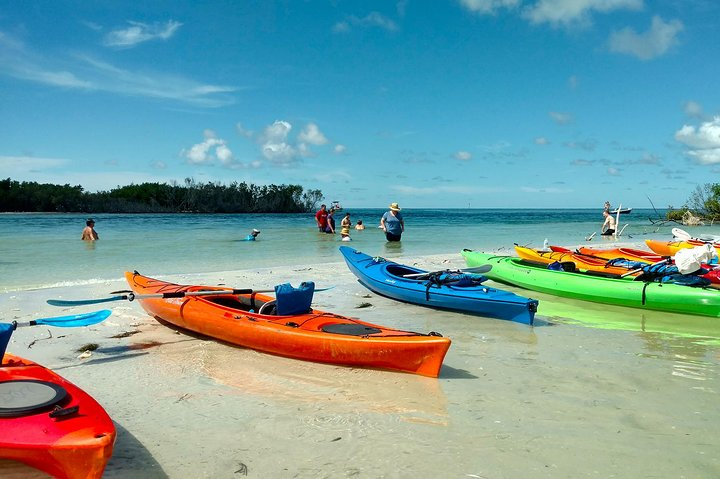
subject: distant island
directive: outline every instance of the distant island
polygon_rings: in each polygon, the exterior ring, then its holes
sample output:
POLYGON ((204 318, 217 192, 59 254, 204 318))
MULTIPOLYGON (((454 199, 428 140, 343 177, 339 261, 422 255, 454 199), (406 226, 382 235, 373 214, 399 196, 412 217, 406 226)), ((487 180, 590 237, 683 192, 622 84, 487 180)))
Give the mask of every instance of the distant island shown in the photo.
POLYGON ((260 186, 243 182, 233 182, 228 185, 217 183, 197 183, 191 178, 186 178, 184 184, 150 183, 132 184, 94 193, 87 192, 79 185, 42 184, 34 182, 20 182, 7 178, 0 181, 0 212, 52 212, 117 213, 300 213, 313 211, 323 198, 322 192, 317 189, 304 190, 300 185, 270 185, 260 186))

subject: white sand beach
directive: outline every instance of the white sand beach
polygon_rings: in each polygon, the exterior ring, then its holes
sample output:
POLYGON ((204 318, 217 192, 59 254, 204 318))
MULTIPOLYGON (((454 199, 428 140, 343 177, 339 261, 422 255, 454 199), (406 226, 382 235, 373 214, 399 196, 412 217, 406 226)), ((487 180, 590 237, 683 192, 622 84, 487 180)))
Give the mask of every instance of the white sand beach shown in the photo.
MULTIPOLYGON (((0 312, 5 320, 26 320, 108 308, 114 312, 108 320, 87 328, 24 327, 16 332, 7 350, 50 367, 94 396, 114 419, 118 432, 114 454, 106 469, 106 478, 221 478, 246 477, 331 478, 343 477, 374 478, 611 478, 707 478, 720 476, 718 449, 720 350, 717 341, 642 331, 643 312, 577 302, 569 306, 603 315, 623 314, 640 319, 625 330, 590 328, 547 313, 541 298, 537 326, 420 308, 377 296, 364 288, 341 262, 299 267, 282 267, 160 278, 187 284, 223 284, 234 287, 270 288, 279 282, 314 280, 319 287, 335 285, 333 289, 315 294, 314 307, 380 324, 423 332, 436 331, 454 340, 438 380, 409 374, 317 364, 268 355, 170 329, 147 315, 138 304, 124 301, 74 308, 53 308, 45 300, 105 298, 109 292, 128 288, 122 280, 93 285, 33 290, 0 295, 0 312), (79 360, 77 349, 90 342, 100 346, 87 358, 79 360), (371 302, 371 308, 356 308, 361 302, 371 302)), ((403 259, 403 263, 429 269, 465 266, 458 254, 403 259)), ((534 298, 533 293, 505 288, 534 298)))

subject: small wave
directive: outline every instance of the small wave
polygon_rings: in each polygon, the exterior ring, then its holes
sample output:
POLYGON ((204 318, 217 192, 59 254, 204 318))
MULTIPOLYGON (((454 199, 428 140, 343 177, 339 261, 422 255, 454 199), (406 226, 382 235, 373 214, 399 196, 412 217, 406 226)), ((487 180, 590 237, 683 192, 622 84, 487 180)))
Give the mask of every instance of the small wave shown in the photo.
POLYGON ((23 285, 16 285, 1 289, 3 293, 29 291, 36 290, 82 286, 87 286, 114 282, 123 281, 123 277, 117 277, 115 278, 95 278, 75 280, 66 280, 46 283, 23 285))

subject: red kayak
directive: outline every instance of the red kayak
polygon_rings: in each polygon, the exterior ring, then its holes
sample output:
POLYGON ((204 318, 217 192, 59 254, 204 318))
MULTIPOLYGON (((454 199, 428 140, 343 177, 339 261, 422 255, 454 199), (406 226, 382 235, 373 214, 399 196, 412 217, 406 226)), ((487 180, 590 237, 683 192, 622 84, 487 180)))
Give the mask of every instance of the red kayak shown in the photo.
POLYGON ((60 479, 100 479, 112 453, 116 432, 111 419, 102 407, 90 396, 78 387, 46 368, 34 362, 9 354, 5 354, 0 365, 0 458, 18 461, 60 479))

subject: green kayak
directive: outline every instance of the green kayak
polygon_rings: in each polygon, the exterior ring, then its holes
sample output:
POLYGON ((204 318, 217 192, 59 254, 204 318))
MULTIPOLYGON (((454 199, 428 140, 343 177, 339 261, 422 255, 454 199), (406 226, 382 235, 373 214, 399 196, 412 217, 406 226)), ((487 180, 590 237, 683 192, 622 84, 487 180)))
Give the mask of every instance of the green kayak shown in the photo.
POLYGON ((571 298, 614 305, 689 314, 720 317, 720 290, 711 288, 693 287, 674 284, 634 281, 632 277, 623 278, 596 276, 590 274, 550 270, 547 266, 525 262, 518 258, 486 254, 466 249, 461 252, 470 268, 486 264, 492 265, 492 270, 483 274, 492 280, 535 291, 571 298))

